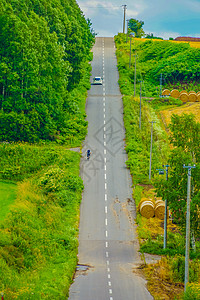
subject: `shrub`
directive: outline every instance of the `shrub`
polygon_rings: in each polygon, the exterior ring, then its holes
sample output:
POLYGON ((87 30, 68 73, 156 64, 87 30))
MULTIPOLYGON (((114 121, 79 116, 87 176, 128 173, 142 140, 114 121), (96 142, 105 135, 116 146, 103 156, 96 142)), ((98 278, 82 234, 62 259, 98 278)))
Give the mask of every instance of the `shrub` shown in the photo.
POLYGON ((183 298, 185 300, 200 300, 200 285, 198 284, 188 284, 186 291, 183 298))

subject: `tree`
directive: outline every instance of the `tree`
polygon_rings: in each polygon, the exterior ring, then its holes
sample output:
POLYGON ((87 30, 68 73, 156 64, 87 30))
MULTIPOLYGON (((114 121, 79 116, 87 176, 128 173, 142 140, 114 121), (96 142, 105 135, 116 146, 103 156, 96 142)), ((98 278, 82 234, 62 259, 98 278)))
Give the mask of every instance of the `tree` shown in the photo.
POLYGON ((145 38, 150 39, 159 39, 163 40, 163 38, 159 37, 153 35, 153 33, 148 33, 150 34, 147 34, 146 33, 145 38))
POLYGON ((141 37, 145 35, 144 30, 143 31, 142 27, 144 24, 144 22, 143 21, 139 21, 135 19, 131 18, 128 23, 129 32, 133 32, 135 33, 135 37, 141 38, 141 37))
POLYGON ((170 127, 171 133, 170 140, 173 147, 169 159, 170 169, 168 181, 162 180, 156 183, 158 195, 162 195, 163 199, 167 198, 175 222, 180 225, 180 229, 184 231, 185 229, 186 217, 187 183, 187 170, 183 168, 183 164, 187 165, 196 163, 196 168, 192 170, 192 174, 191 203, 191 228, 196 236, 199 236, 200 224, 200 209, 199 205, 200 197, 200 168, 198 164, 200 160, 200 152, 199 148, 200 140, 200 124, 195 121, 194 115, 184 114, 180 116, 176 115, 172 115, 170 127))
POLYGON ((94 37, 90 21, 86 20, 75 0, 46 0, 18 1, 2 0, 0 4, 0 115, 0 141, 28 141, 33 142, 42 139, 65 139, 74 134, 73 127, 79 128, 76 133, 82 138, 85 133, 86 124, 84 120, 84 113, 79 111, 79 106, 84 99, 82 97, 88 88, 89 81, 91 53, 90 51, 94 41, 94 37), (73 126, 70 124, 73 119, 73 126))

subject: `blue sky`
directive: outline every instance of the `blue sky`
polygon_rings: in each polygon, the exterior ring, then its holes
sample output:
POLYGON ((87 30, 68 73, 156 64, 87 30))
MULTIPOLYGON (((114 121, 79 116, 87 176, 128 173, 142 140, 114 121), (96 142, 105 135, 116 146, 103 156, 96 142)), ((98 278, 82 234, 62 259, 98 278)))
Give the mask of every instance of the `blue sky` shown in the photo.
POLYGON ((144 21, 144 25, 143 28, 146 33, 152 33, 156 36, 162 37, 165 39, 169 39, 169 37, 185 36, 200 37, 200 0, 134 0, 127 0, 123 2, 120 0, 78 0, 77 1, 86 18, 91 19, 95 32, 99 35, 96 36, 113 36, 122 31, 123 29, 123 9, 122 5, 127 4, 126 19, 132 18, 144 21))

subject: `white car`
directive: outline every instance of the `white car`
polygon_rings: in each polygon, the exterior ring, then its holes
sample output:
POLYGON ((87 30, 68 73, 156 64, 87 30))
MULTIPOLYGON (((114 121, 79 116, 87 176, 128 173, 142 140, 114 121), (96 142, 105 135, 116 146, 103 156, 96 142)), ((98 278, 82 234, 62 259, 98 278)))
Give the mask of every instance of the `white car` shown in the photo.
POLYGON ((94 77, 93 80, 93 85, 102 85, 103 81, 102 77, 94 77))

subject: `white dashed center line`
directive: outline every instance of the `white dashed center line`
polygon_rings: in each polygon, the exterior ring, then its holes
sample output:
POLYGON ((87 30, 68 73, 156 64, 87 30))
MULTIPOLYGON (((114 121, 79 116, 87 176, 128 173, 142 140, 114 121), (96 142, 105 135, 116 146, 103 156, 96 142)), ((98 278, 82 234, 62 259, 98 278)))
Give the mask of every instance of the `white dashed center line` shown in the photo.
MULTIPOLYGON (((104 125, 103 130, 104 134, 103 135, 104 155, 104 175, 105 195, 105 204, 106 204, 108 200, 107 187, 107 161, 106 157, 107 153, 106 146, 106 103, 105 90, 106 92, 105 86, 105 75, 104 56, 104 38, 103 40, 102 47, 103 47, 102 51, 103 59, 103 123, 104 125)), ((109 287, 108 292, 111 296, 113 292, 111 288, 110 287, 112 286, 110 278, 111 278, 109 264, 110 266, 110 261, 108 260, 106 260, 107 268, 108 285, 109 287)), ((106 239, 108 236, 108 229, 107 231, 108 225, 108 207, 109 206, 105 205, 105 228, 106 228, 105 233, 106 239)), ((105 247, 107 251, 105 253, 106 258, 108 259, 109 255, 109 247, 107 239, 105 242, 105 247)), ((113 300, 113 297, 109 296, 109 300, 113 300)))

